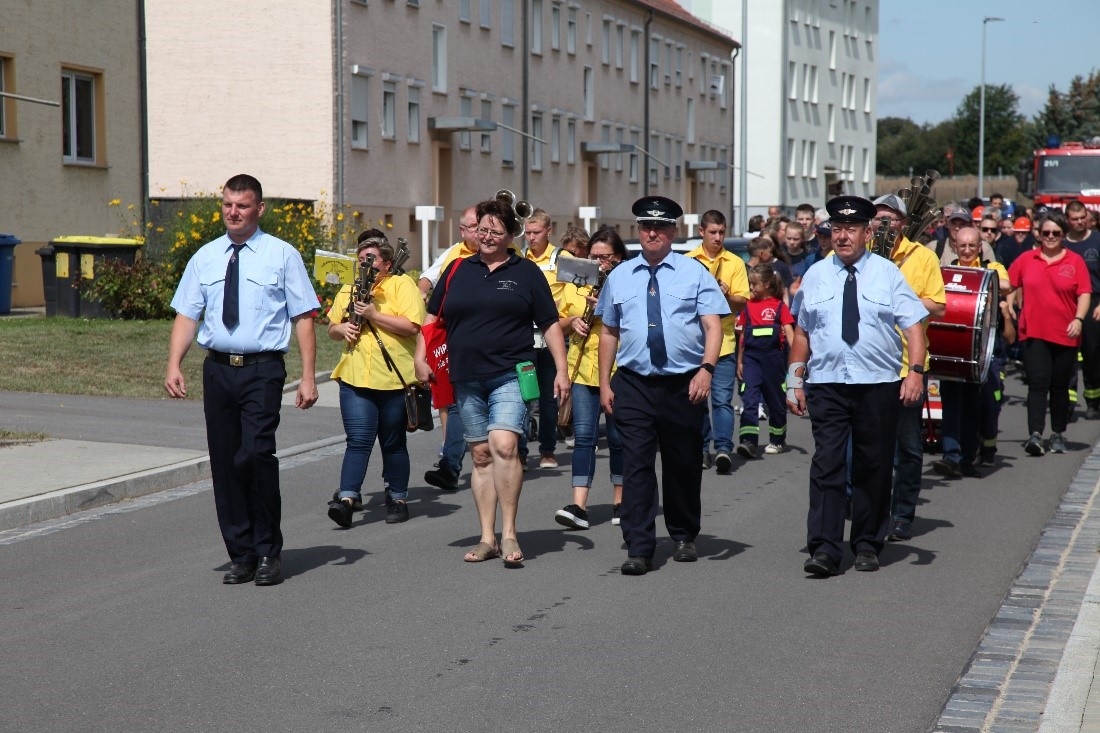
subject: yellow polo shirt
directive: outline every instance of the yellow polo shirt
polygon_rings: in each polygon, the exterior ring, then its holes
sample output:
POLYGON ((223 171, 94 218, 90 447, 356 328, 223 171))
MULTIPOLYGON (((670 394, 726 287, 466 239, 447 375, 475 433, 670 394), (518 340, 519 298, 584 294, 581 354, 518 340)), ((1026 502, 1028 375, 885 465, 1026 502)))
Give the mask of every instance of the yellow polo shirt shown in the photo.
MULTIPOLYGON (((933 251, 923 245, 914 242, 902 236, 890 258, 899 268, 907 282, 919 298, 926 298, 936 303, 946 304, 946 293, 939 260, 933 251)), ((899 374, 903 379, 908 373, 908 343, 902 331, 902 357, 899 374)), ((928 345, 927 334, 928 322, 926 318, 924 324, 926 349, 928 345)), ((925 369, 929 368, 930 360, 926 350, 925 369)))
MULTIPOLYGON (((749 299, 749 287, 747 277, 747 270, 742 259, 723 248, 716 258, 710 259, 702 244, 685 255, 688 257, 697 260, 714 276, 719 283, 726 285, 730 295, 738 295, 749 299)), ((735 324, 737 319, 737 315, 731 314, 721 317, 723 339, 719 356, 723 357, 735 352, 736 346, 735 324)))

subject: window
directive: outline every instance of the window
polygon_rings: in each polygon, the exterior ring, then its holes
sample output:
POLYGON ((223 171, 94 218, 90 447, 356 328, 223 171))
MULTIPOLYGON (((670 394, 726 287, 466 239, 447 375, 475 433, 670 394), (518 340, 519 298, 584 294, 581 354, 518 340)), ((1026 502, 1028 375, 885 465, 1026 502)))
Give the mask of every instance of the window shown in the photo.
MULTIPOLYGON (((0 138, 15 138, 13 119, 14 121, 14 100, 4 97, 0 97, 0 138)), ((0 92, 7 91, 12 94, 14 88, 13 62, 11 58, 0 56, 0 92)))
POLYGON ((628 158, 628 178, 631 183, 638 183, 638 172, 639 154, 637 150, 639 142, 639 133, 636 131, 631 131, 630 136, 630 141, 633 149, 628 158))
POLYGON ((787 176, 792 178, 796 176, 797 172, 796 147, 796 141, 792 138, 788 138, 787 143, 787 159, 788 165, 787 176))
POLYGON ((508 47, 515 47, 515 0, 501 0, 501 29, 502 45, 508 47))
POLYGON ((575 164, 576 159, 575 155, 576 147, 576 121, 570 118, 567 123, 566 158, 567 164, 571 165, 575 164))
POLYGON ((506 167, 511 167, 515 165, 515 143, 516 135, 510 128, 515 128, 515 107, 514 103, 506 102, 502 106, 502 117, 503 117, 501 154, 502 156, 502 164, 506 167))
POLYGON ((353 67, 351 91, 352 148, 361 149, 366 149, 368 145, 369 118, 368 113, 369 85, 369 74, 358 71, 358 67, 353 67))
POLYGON ((836 122, 835 107, 831 102, 828 106, 828 132, 827 143, 835 143, 836 139, 836 122))
POLYGON ((604 65, 609 65, 611 60, 611 31, 612 21, 609 19, 604 19, 602 23, 601 50, 601 60, 604 65))
POLYGON ((810 162, 809 177, 812 179, 817 179, 818 175, 818 168, 817 145, 817 141, 810 141, 810 162))
POLYGON ((794 101, 797 97, 797 64, 793 61, 788 61, 788 76, 787 80, 788 94, 788 98, 794 101))
POLYGON ((585 13, 585 35, 586 45, 590 48, 593 44, 593 19, 591 13, 585 13))
POLYGON ((649 84, 652 89, 657 89, 659 81, 660 42, 658 38, 650 38, 649 61, 649 84))
POLYGON ((625 26, 621 24, 616 27, 615 60, 615 65, 617 69, 622 69, 624 61, 625 31, 625 26))
POLYGON ((550 42, 552 50, 560 50, 561 42, 560 36, 561 14, 561 8, 556 4, 551 7, 550 42))
MULTIPOLYGON (((625 129, 619 126, 616 131, 615 141, 621 149, 624 143, 625 137, 625 129)), ((623 159, 624 157, 622 151, 614 156, 615 164, 615 171, 622 172, 623 168, 623 159)))
POLYGON ((396 134, 396 83, 393 81, 383 81, 383 95, 382 134, 383 139, 394 139, 396 134))
POLYGON ((810 67, 811 80, 810 84, 811 94, 810 100, 813 104, 817 104, 819 100, 818 95, 819 90, 818 75, 818 68, 815 64, 810 67))
POLYGON ((696 121, 695 98, 690 96, 686 99, 686 113, 687 117, 686 122, 686 135, 687 141, 690 145, 695 142, 696 130, 696 121))
POLYGON ((864 101, 863 110, 866 114, 872 112, 871 105, 871 82, 869 78, 864 78, 863 83, 864 101))
POLYGON ((577 28, 576 9, 571 7, 567 9, 567 22, 566 45, 566 52, 571 55, 576 54, 577 28))
POLYGON ((543 166, 543 145, 540 141, 543 135, 543 119, 542 114, 533 114, 531 120, 531 134, 534 139, 530 140, 531 148, 531 152, 530 169, 537 171, 542 170, 543 166))
POLYGON ((491 27, 491 0, 479 0, 479 18, 481 27, 487 29, 491 27))
POLYGON ((801 142, 801 177, 809 177, 809 141, 803 139, 801 142))
POLYGON ((676 87, 681 87, 683 83, 683 57, 684 51, 683 47, 677 47, 676 49, 675 66, 674 79, 676 87))
MULTIPOLYGON (((493 120, 492 105, 491 100, 482 100, 481 105, 481 118, 487 120, 493 120)), ((486 153, 491 153, 491 133, 485 132, 481 133, 480 148, 481 152, 486 153)))
POLYGON ((670 178, 671 173, 670 164, 672 157, 672 142, 671 137, 666 136, 665 140, 663 161, 664 160, 664 166, 663 177, 666 179, 670 178))
POLYGON ((862 174, 862 181, 865 185, 871 183, 871 168, 870 164, 871 158, 869 148, 864 147, 862 150, 863 157, 862 174))
POLYGON ((446 27, 433 23, 432 30, 432 91, 445 93, 447 89, 447 58, 446 27))
POLYGON ((408 119, 407 138, 409 143, 418 143, 420 140, 420 116, 421 112, 420 101, 420 91, 419 87, 410 87, 408 90, 408 119))
POLYGON ((543 5, 542 0, 531 0, 531 20, 532 24, 531 29, 530 52, 535 55, 542 55, 543 31, 543 5))
MULTIPOLYGON (((460 115, 466 117, 473 117, 472 106, 472 99, 468 96, 463 96, 460 100, 460 115)), ((461 150, 471 150, 471 134, 469 130, 459 132, 459 146, 461 150)))
POLYGON ((837 63, 837 51, 836 32, 831 30, 829 32, 829 66, 830 70, 835 70, 837 63))
POLYGON ((583 85, 584 119, 591 122, 594 118, 595 95, 594 92, 594 73, 592 67, 585 67, 583 73, 583 85))
MULTIPOLYGON (((601 132, 600 139, 601 143, 609 144, 611 141, 611 132, 610 123, 605 122, 601 124, 601 132)), ((607 154, 598 155, 600 168, 607 171, 609 167, 609 155, 607 154)))
POLYGON ((629 61, 629 79, 631 83, 638 83, 639 55, 640 33, 632 29, 630 38, 629 61))
POLYGON ((460 22, 467 23, 471 23, 471 0, 459 0, 458 5, 458 18, 460 22))
POLYGON ((664 80, 666 85, 670 85, 672 80, 673 60, 673 45, 671 41, 666 41, 665 52, 665 67, 664 80))
POLYGON ((554 115, 551 120, 550 157, 552 163, 560 163, 561 131, 561 117, 554 115))
POLYGON ((96 75, 73 71, 63 70, 62 75, 63 156, 64 161, 70 163, 97 163, 96 136, 96 101, 97 92, 96 75))

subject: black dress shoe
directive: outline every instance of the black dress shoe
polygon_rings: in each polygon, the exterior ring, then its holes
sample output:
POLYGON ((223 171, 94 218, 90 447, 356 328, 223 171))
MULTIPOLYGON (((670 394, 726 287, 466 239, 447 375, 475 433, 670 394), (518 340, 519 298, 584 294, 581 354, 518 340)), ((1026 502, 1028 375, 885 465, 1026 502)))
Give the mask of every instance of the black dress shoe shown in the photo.
POLYGON ((646 557, 628 557, 621 567, 621 574, 637 576, 643 575, 653 569, 653 565, 652 558, 646 557))
POLYGON ((328 517, 333 520, 336 524, 343 528, 351 528, 353 520, 353 509, 351 504, 344 501, 335 500, 328 503, 328 517))
POLYGON ((695 562, 698 558, 698 554, 693 542, 687 541, 677 541, 676 547, 672 556, 672 560, 676 562, 695 562))
MULTIPOLYGON (((364 509, 361 497, 358 497, 351 500, 352 502, 351 506, 353 512, 360 512, 364 509)), ((333 493, 332 501, 340 501, 339 490, 338 490, 333 493)))
POLYGON ((277 557, 265 557, 261 558, 255 574, 255 584, 258 586, 265 586, 276 585, 282 582, 283 579, 281 567, 281 558, 277 557))
POLYGON ((975 478, 981 478, 983 474, 980 470, 973 465, 969 464, 960 464, 959 470, 964 477, 975 478))
POLYGON ((912 539, 912 533, 911 524, 903 520, 895 520, 892 524, 888 539, 892 541, 907 541, 912 539))
POLYGON ((255 575, 257 567, 256 562, 233 562, 221 581, 225 584, 240 584, 252 581, 255 575))
POLYGON ((963 475, 957 462, 945 459, 941 459, 933 462, 932 466, 935 472, 946 478, 953 479, 963 477, 963 475))
POLYGON ((880 564, 878 556, 873 551, 861 551, 856 553, 856 557, 853 566, 856 571, 865 572, 871 572, 879 570, 880 564))
POLYGON ((454 491, 458 489, 458 476, 446 467, 442 466, 428 471, 424 473, 424 481, 430 485, 445 491, 454 491))
POLYGON ((804 563, 804 571, 813 575, 825 577, 830 576, 835 576, 839 574, 839 569, 836 561, 831 558, 827 553, 821 552, 817 552, 804 563))

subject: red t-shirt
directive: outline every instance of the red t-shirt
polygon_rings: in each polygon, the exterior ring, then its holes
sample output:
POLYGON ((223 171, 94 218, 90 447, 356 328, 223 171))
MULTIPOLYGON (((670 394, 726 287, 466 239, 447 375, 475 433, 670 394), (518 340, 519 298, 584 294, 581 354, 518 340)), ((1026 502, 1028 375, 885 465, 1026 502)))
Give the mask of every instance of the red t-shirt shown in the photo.
POLYGON ((1023 305, 1018 324, 1019 338, 1024 339, 1035 338, 1066 346, 1078 346, 1081 338, 1073 339, 1066 336, 1066 329, 1076 315, 1078 295, 1091 292, 1090 278, 1086 263, 1079 255, 1067 249, 1059 260, 1047 264, 1038 248, 1022 254, 1014 260, 1008 272, 1011 285, 1015 288, 1023 287, 1023 305))
MULTIPOLYGON (((780 325, 794 325, 794 319, 789 309, 779 299, 772 297, 767 297, 761 300, 749 300, 745 308, 738 316, 735 327, 740 331, 746 324, 746 311, 751 318, 753 325, 758 327, 775 325, 777 312, 780 325)), ((779 329, 780 345, 786 341, 782 328, 779 329)))

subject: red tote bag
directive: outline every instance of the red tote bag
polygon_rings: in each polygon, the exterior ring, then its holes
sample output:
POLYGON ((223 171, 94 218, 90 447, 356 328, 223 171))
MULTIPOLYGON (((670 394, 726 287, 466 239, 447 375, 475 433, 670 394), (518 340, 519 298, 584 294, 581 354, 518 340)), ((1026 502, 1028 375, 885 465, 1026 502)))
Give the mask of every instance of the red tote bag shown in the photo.
POLYGON ((447 336, 443 314, 446 297, 449 293, 450 283, 463 260, 459 259, 452 268, 445 283, 446 291, 435 321, 423 325, 421 329, 426 349, 425 355, 427 363, 435 376, 431 386, 433 407, 437 409, 447 407, 455 402, 454 391, 449 374, 449 354, 446 340, 447 336))

